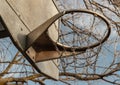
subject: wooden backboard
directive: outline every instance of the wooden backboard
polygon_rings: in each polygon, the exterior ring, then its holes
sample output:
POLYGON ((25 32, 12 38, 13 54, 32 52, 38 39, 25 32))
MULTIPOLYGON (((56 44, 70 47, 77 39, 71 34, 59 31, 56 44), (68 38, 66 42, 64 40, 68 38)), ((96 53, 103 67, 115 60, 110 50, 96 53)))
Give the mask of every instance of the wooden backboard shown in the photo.
MULTIPOLYGON (((53 0, 0 0, 0 14, 3 20, 7 27, 8 32, 9 31, 11 38, 15 45, 22 53, 26 58, 38 72, 42 73, 42 74, 47 76, 53 79, 58 80, 59 78, 59 72, 58 67, 57 69, 58 64, 57 60, 53 60, 41 62, 36 62, 28 55, 32 55, 34 56, 36 55, 34 50, 31 46, 28 51, 33 53, 25 53, 26 41, 26 35, 27 35, 32 31, 38 26, 40 25, 53 16, 58 13, 58 12, 52 1, 53 0)), ((56 27, 53 25, 52 24, 51 28, 54 28, 56 27)), ((57 33, 55 38, 56 40, 57 38, 57 33)), ((58 26, 57 23, 56 21, 56 26, 58 26)), ((51 33, 51 31, 48 32, 51 33)), ((52 29, 54 30, 56 29, 52 29)), ((54 53, 53 54, 54 56, 54 53)))

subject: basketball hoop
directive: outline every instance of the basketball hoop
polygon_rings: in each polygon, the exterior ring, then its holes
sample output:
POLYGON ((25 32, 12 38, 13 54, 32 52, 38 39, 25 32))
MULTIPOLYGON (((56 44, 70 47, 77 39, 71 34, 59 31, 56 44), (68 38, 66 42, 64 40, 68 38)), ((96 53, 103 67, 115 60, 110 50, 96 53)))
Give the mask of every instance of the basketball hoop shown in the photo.
MULTIPOLYGON (((57 14, 51 18, 47 21, 32 32, 29 34, 27 40, 28 38, 27 48, 28 48, 33 45, 42 34, 39 34, 37 33, 40 33, 42 28, 43 30, 43 32, 41 33, 43 33, 48 30, 51 25, 58 19, 64 15, 74 13, 85 13, 90 14, 96 17, 98 17, 105 22, 105 23, 107 27, 106 30, 107 28, 107 33, 105 33, 103 37, 96 42, 90 45, 82 46, 78 45, 80 46, 71 46, 63 44, 58 41, 52 39, 52 35, 51 37, 48 33, 48 35, 52 42, 54 42, 60 51, 63 51, 64 50, 72 52, 73 51, 80 51, 78 52, 82 51, 85 51, 87 49, 93 48, 97 46, 98 46, 106 41, 110 35, 111 30, 108 20, 103 16, 95 12, 88 10, 71 10, 67 11, 61 12, 57 14), (37 34, 38 34, 39 35, 35 35, 37 34)), ((88 31, 85 31, 87 32, 81 30, 76 27, 73 29, 69 28, 74 32, 78 34, 83 33, 88 36, 89 35, 91 34, 92 36, 92 32, 88 31)))
MULTIPOLYGON (((51 1, 52 0, 49 0, 50 6, 49 6, 46 8, 52 7, 50 8, 54 10, 53 11, 49 11, 49 9, 43 13, 39 12, 39 14, 41 15, 37 16, 38 10, 37 12, 33 9, 36 9, 36 5, 32 4, 33 0, 27 0, 28 4, 26 1, 22 0, 15 2, 15 4, 10 2, 7 2, 3 0, 2 1, 0 5, 1 9, 0 8, 1 17, 2 17, 1 21, 4 22, 5 26, 4 28, 6 29, 5 32, 1 31, 3 33, 5 33, 4 36, 1 36, 1 38, 6 36, 10 36, 14 44, 17 48, 26 58, 36 70, 40 73, 53 79, 58 80, 59 76, 59 71, 57 67, 58 66, 58 62, 56 60, 55 62, 51 61, 41 62, 42 61, 56 59, 61 58, 59 57, 63 56, 64 59, 67 56, 72 56, 74 51, 74 54, 84 52, 88 49, 94 48, 102 44, 109 38, 111 31, 111 29, 108 20, 103 16, 95 12, 88 10, 71 10, 65 11, 58 13, 57 9, 56 9, 51 1), (66 20, 66 16, 64 19, 65 14, 66 15, 70 16, 78 13, 91 15, 94 17, 92 18, 97 18, 96 20, 100 19, 100 21, 104 21, 101 23, 104 23, 105 27, 105 32, 104 29, 101 25, 98 25, 99 31, 102 29, 104 32, 101 32, 103 34, 93 40, 94 39, 88 39, 86 44, 86 40, 89 36, 93 37, 98 36, 97 33, 97 31, 93 31, 94 29, 96 29, 91 26, 93 29, 84 29, 84 27, 81 29, 79 29, 79 26, 81 26, 81 24, 79 25, 72 23, 71 20, 66 20), (72 41, 69 37, 69 39, 66 39, 66 35, 70 33, 62 33, 64 29, 65 28, 60 29, 58 28, 55 32, 55 27, 50 27, 60 18, 62 17, 63 22, 65 23, 62 23, 67 25, 66 27, 70 30, 65 30, 67 31, 71 30, 73 33, 70 34, 75 34, 79 39, 82 35, 83 37, 79 40, 78 41, 83 44, 74 44, 70 42, 74 42, 74 38, 72 41), (34 26, 31 27, 31 25, 29 22, 30 19, 32 21, 32 17, 38 23, 39 21, 40 25, 39 25, 33 22, 30 23, 34 23, 34 26), (46 13, 50 14, 52 14, 47 16, 49 17, 41 17, 46 13), (58 37, 53 38, 53 35, 54 34, 58 37), (29 7, 25 10, 23 9, 27 6, 26 5, 29 7), (60 55, 58 51, 59 51, 64 54, 60 55), (33 17, 34 15, 35 13, 37 17, 33 17), (28 5, 29 2, 32 5, 28 5), (65 40, 62 40, 62 38, 65 38, 65 40), (40 19, 36 18, 39 17, 40 17, 40 19), (11 20, 14 20, 12 23, 11 20), (9 15, 6 13, 10 13, 9 15), (16 12, 20 11, 19 12, 19 13, 16 12), (17 14, 21 13, 20 14, 20 15, 17 14), (31 15, 28 14, 31 13, 31 15), (34 27, 37 26, 37 28, 34 27), (71 27, 72 25, 73 27, 73 28, 71 27), (67 42, 67 43, 65 42, 66 40, 67 42), (90 43, 88 42, 89 40, 90 42, 90 43), (54 71, 51 70, 54 69, 54 71), (28 10, 31 9, 33 10, 28 10), (26 26, 28 25, 29 27, 26 26), (13 9, 14 7, 14 11, 13 9), (21 14, 21 18, 20 16, 21 14), (49 68, 49 72, 48 70, 49 68)), ((39 5, 41 4, 42 4, 40 0, 38 0, 34 3, 37 4, 37 7, 44 7, 44 5, 39 5)), ((41 0, 45 3, 49 1, 41 0)), ((70 37, 73 35, 67 35, 70 37)), ((44 11, 44 9, 40 9, 43 11, 44 11)), ((86 19, 84 18, 83 18, 84 20, 86 19)))

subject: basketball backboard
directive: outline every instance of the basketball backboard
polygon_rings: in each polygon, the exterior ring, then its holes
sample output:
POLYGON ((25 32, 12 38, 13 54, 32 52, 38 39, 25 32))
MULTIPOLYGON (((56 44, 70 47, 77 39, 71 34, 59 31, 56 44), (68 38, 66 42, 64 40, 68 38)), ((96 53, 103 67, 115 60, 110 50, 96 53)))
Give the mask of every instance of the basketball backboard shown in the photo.
MULTIPOLYGON (((32 31, 38 26, 40 25, 56 14, 58 13, 58 12, 52 1, 53 0, 0 0, 0 15, 5 24, 7 29, 10 34, 12 40, 15 45, 22 53, 31 64, 36 70, 44 75, 45 75, 53 79, 58 80, 59 78, 59 72, 58 67, 57 69, 58 64, 57 60, 52 60, 41 62, 37 62, 32 59, 29 55, 35 56, 36 54, 33 48, 31 46, 29 49, 25 54, 26 40, 26 35, 27 35, 32 31), (29 54, 28 52, 29 50, 29 54)), ((45 40, 41 40, 43 41, 42 44, 43 44, 48 41, 47 40, 46 38, 45 40)), ((54 30, 55 26, 53 25, 50 27, 54 30)), ((56 22, 56 26, 58 26, 58 22, 56 22)), ((57 34, 55 34, 55 38, 57 38, 57 34)), ((1 33, 6 33, 4 32, 3 32, 1 33)), ((54 54, 55 53, 51 54, 54 55, 54 54)), ((1 29, 2 31, 2 28, 1 29)))

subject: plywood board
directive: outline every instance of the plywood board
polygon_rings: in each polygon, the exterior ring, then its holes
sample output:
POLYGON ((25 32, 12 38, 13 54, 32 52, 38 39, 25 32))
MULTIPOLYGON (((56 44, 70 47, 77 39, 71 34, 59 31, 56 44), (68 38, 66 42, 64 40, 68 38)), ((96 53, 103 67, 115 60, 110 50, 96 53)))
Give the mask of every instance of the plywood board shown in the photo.
MULTIPOLYGON (((7 27, 7 28, 11 35, 11 37, 13 41, 16 46, 28 60, 36 69, 39 72, 50 77, 54 79, 58 79, 59 77, 59 71, 56 65, 58 65, 57 60, 51 61, 41 62, 37 63, 30 58, 28 56, 24 51, 25 51, 26 41, 26 35, 27 35, 37 27, 48 19, 53 16, 58 12, 51 0, 0 0, 0 14, 4 21, 7 27)), ((53 24, 52 29, 54 26, 53 24)))

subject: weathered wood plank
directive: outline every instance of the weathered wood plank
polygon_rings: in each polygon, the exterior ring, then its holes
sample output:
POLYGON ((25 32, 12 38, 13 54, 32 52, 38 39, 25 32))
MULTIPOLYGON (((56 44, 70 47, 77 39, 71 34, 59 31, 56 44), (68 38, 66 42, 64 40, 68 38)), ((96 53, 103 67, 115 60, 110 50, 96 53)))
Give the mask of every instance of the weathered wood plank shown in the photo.
MULTIPOLYGON (((57 11, 52 2, 52 0, 0 0, 0 14, 4 21, 7 27, 7 28, 11 35, 11 37, 14 43, 21 52, 24 54, 27 59, 29 59, 26 53, 23 53, 25 51, 26 41, 26 35, 27 35, 32 31, 38 26, 51 17, 55 14, 57 13, 57 11)), ((58 79, 59 77, 59 71, 57 67, 58 64, 57 61, 58 60, 50 61, 36 63, 31 57, 29 61, 31 61, 32 59, 31 65, 34 61, 35 65, 32 65, 39 68, 40 72, 54 79, 58 79)), ((36 53, 33 48, 32 52, 33 52, 32 56, 36 55, 36 53)), ((51 27, 54 28, 54 26, 51 27)))
POLYGON ((11 34, 11 35, 15 41, 14 42, 19 46, 21 50, 24 50, 25 44, 26 44, 25 39, 26 41, 26 36, 29 32, 24 25, 20 20, 19 18, 8 4, 6 1, 7 0, 0 0, 0 14, 5 23, 8 28, 8 29, 11 34))
POLYGON ((37 27, 42 24, 47 20, 53 16, 58 13, 58 12, 53 3, 52 0, 8 0, 12 7, 14 7, 14 9, 23 21, 28 27, 30 30, 31 31, 32 31, 37 27))

